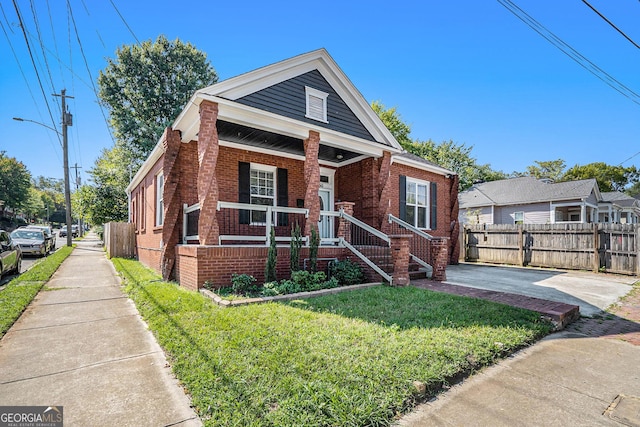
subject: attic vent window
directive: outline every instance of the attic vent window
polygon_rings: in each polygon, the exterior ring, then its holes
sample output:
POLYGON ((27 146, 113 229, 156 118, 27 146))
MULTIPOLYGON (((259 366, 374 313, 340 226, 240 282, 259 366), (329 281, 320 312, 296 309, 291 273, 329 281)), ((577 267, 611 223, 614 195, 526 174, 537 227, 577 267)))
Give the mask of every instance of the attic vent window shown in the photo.
POLYGON ((306 101, 306 113, 305 117, 327 123, 327 98, 329 94, 312 88, 305 85, 306 101))

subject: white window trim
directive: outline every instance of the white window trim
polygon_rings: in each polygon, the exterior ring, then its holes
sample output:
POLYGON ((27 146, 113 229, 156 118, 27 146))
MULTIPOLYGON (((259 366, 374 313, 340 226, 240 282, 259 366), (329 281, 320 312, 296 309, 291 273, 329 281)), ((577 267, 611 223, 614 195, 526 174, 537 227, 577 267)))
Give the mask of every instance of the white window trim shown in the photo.
POLYGON ((518 224, 517 219, 517 214, 522 214, 522 220, 521 218, 522 224, 524 224, 525 218, 525 212, 523 211, 514 211, 513 217, 514 221, 514 224, 518 224))
MULTIPOLYGON (((271 166, 262 164, 254 163, 250 163, 250 175, 253 170, 260 171, 269 172, 273 174, 274 191, 273 198, 273 202, 271 206, 277 206, 277 166, 271 166)), ((253 216, 254 215, 250 214, 250 220, 251 218, 250 224, 255 225, 262 223, 257 223, 253 222, 253 216)), ((250 199, 254 195, 250 194, 250 199)), ((250 186, 251 189, 251 183, 250 186)))
POLYGON ((155 218, 155 226, 159 227, 163 226, 164 222, 164 205, 163 194, 165 182, 164 181, 164 175, 162 171, 156 174, 155 181, 155 186, 156 194, 155 209, 156 213, 155 218), (159 185, 160 180, 162 180, 162 185, 159 185))
POLYGON ((327 116, 327 99, 329 95, 328 93, 306 86, 305 87, 306 111, 305 117, 307 118, 326 123, 328 123, 327 116), (310 96, 322 99, 323 105, 322 118, 316 117, 310 114, 310 96))
MULTIPOLYGON (((425 230, 431 230, 430 226, 431 222, 430 220, 431 208, 431 197, 430 193, 431 189, 431 182, 423 180, 412 178, 408 176, 406 178, 406 184, 407 188, 410 183, 414 183, 417 185, 424 185, 426 188, 426 227, 422 228, 417 226, 417 204, 411 205, 405 202, 405 206, 416 206, 416 222, 412 225, 417 228, 425 230)), ((408 193, 408 188, 405 191, 408 193)))

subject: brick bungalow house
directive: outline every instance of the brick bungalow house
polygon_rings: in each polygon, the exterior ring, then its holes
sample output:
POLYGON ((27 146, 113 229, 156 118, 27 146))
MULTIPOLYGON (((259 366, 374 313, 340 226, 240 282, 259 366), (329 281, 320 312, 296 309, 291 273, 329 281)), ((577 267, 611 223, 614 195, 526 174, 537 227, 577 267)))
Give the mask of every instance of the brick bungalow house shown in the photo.
POLYGON ((305 242, 299 264, 307 265, 309 237, 313 228, 320 234, 319 267, 324 269, 329 261, 348 257, 363 264, 369 280, 407 283, 407 258, 421 270, 433 269, 433 279, 443 280, 448 259, 457 260, 457 174, 405 152, 325 49, 315 50, 197 90, 172 126, 167 129, 128 187, 131 219, 135 226, 137 256, 142 263, 194 290, 208 281, 218 286, 228 285, 233 273, 247 273, 263 280, 271 227, 275 232, 278 249, 278 278, 286 277, 289 269, 289 244, 293 225, 299 225, 305 242))

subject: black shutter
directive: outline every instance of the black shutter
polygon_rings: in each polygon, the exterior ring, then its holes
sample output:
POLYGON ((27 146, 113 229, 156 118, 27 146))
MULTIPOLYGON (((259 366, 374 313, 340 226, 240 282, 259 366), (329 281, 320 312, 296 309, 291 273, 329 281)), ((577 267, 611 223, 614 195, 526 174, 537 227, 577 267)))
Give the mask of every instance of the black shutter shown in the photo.
MULTIPOLYGON (((238 203, 245 203, 249 204, 251 202, 250 185, 250 163, 244 162, 239 162, 238 170, 239 182, 238 203)), ((250 224, 250 210, 239 210, 239 224, 250 224)))
POLYGON ((437 185, 435 182, 431 182, 430 185, 430 229, 433 230, 437 229, 437 185))
POLYGON ((400 174, 399 179, 399 218, 404 221, 406 221, 406 176, 400 174))
MULTIPOLYGON (((288 173, 287 169, 277 168, 277 206, 288 207, 288 173)), ((288 226, 288 217, 287 213, 282 212, 278 214, 278 226, 288 226)))

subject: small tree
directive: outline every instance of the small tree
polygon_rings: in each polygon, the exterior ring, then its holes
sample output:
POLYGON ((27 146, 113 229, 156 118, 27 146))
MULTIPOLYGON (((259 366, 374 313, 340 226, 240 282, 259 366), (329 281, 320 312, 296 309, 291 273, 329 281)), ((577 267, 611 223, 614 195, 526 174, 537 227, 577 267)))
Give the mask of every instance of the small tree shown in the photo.
POLYGON ((319 234, 315 227, 311 227, 310 246, 309 253, 310 251, 310 266, 311 272, 316 272, 317 268, 317 261, 318 249, 320 241, 319 234))
POLYGON ((275 235, 275 231, 273 226, 270 231, 270 243, 265 271, 265 283, 277 281, 276 271, 277 261, 277 249, 275 235))
POLYGON ((296 223, 295 226, 292 226, 290 248, 290 267, 291 273, 293 273, 300 270, 299 263, 299 258, 300 252, 302 245, 301 230, 299 224, 296 223))

